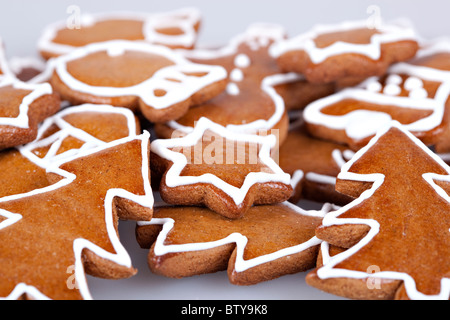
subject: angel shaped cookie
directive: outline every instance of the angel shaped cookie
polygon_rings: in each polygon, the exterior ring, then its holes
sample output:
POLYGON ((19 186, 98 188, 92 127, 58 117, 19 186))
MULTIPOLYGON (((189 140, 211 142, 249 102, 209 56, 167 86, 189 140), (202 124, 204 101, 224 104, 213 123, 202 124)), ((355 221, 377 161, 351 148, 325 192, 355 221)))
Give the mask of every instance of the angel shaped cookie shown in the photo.
POLYGON ((235 133, 205 118, 201 118, 197 124, 193 132, 181 138, 155 140, 151 145, 152 156, 151 167, 154 174, 162 177, 159 189, 164 201, 170 204, 181 205, 204 205, 228 218, 241 218, 253 204, 273 204, 282 202, 290 198, 292 191, 289 175, 283 172, 271 157, 271 149, 276 145, 276 139, 273 135, 264 137, 256 135, 241 134, 235 133))
POLYGON ((89 45, 81 48, 54 60, 54 70, 51 83, 57 92, 65 99, 74 104, 86 103, 107 104, 115 106, 127 107, 135 111, 140 111, 150 122, 164 122, 176 119, 184 115, 191 106, 201 103, 215 96, 224 90, 226 82, 227 73, 222 67, 197 64, 190 62, 172 50, 165 47, 138 42, 119 40, 89 45))
POLYGON ((94 14, 82 14, 80 8, 74 7, 73 14, 65 21, 54 23, 46 27, 38 43, 38 48, 42 56, 47 59, 55 57, 69 53, 78 48, 92 43, 117 40, 143 41, 154 44, 164 45, 171 48, 192 48, 196 42, 201 21, 201 15, 198 9, 192 8, 185 8, 171 12, 150 14, 134 12, 118 12, 94 14))
POLYGON ((185 132, 186 134, 192 131, 195 124, 201 117, 205 117, 236 132, 249 133, 257 133, 279 130, 278 134, 280 142, 285 139, 288 128, 288 118, 285 110, 292 109, 300 109, 310 102, 334 92, 334 86, 311 85, 307 83, 303 76, 294 73, 284 74, 277 65, 275 61, 268 53, 270 45, 285 38, 287 34, 282 26, 269 24, 253 24, 243 33, 233 38, 228 45, 217 49, 201 49, 184 51, 184 55, 190 60, 197 63, 223 66, 229 73, 229 82, 226 91, 205 103, 190 109, 186 115, 177 120, 156 126, 158 136, 162 138, 169 138, 174 130, 185 132))
POLYGON ((316 232, 317 237, 327 242, 322 251, 322 261, 317 270, 308 275, 307 282, 314 287, 339 295, 356 299, 439 299, 448 300, 450 293, 450 215, 450 169, 442 160, 397 121, 380 130, 376 136, 345 165, 338 177, 337 190, 356 198, 353 202, 326 216, 316 232), (330 253, 328 249, 329 245, 345 249, 330 253))
POLYGON ((418 49, 418 38, 413 29, 392 23, 382 23, 377 26, 369 26, 367 21, 349 21, 336 25, 318 25, 308 32, 275 44, 270 49, 271 55, 276 58, 280 66, 284 71, 297 72, 305 75, 309 82, 316 83, 328 83, 349 78, 364 78, 383 75, 389 66, 397 62, 405 61, 414 57, 418 49))
POLYGON ((345 144, 356 150, 365 145, 376 133, 379 129, 394 119, 405 125, 405 127, 429 146, 436 146, 441 152, 445 151, 443 136, 448 124, 448 105, 450 90, 450 47, 439 44, 420 51, 415 59, 406 63, 398 63, 391 67, 386 76, 370 78, 355 88, 348 88, 330 96, 313 102, 305 108, 304 117, 308 130, 313 136, 332 141, 345 144))

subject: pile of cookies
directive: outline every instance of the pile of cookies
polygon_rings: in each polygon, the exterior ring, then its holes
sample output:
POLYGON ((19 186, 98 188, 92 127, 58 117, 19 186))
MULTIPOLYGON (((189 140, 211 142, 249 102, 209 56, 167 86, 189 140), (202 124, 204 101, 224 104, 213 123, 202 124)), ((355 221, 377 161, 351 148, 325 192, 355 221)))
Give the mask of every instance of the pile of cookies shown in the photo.
POLYGON ((226 270, 231 284, 252 285, 285 275, 308 271, 306 281, 312 287, 351 299, 450 299, 450 168, 445 161, 450 161, 450 39, 422 40, 411 27, 398 22, 370 26, 364 21, 318 26, 303 34, 291 38, 280 24, 253 24, 218 49, 197 46, 202 14, 192 7, 173 12, 153 14, 110 13, 82 16, 80 26, 71 29, 63 22, 53 24, 44 30, 37 47, 43 59, 6 58, 6 52, 0 52, 0 275, 0 296, 11 299, 91 299, 85 274, 114 280, 134 276, 137 271, 118 237, 119 220, 137 220, 136 240, 147 251, 150 271, 167 277, 180 278, 226 270), (320 210, 304 210, 302 199, 319 203, 320 210))

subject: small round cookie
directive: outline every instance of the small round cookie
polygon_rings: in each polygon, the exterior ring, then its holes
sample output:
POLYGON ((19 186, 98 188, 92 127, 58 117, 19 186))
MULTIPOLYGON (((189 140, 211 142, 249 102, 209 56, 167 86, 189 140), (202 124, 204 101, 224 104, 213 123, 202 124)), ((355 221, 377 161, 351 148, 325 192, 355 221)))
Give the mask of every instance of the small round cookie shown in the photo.
POLYGON ((243 217, 252 205, 261 205, 281 203, 289 199, 292 194, 289 175, 283 172, 271 157, 271 152, 276 144, 276 137, 272 135, 264 137, 256 135, 243 134, 235 133, 205 118, 201 118, 197 124, 193 132, 181 138, 163 139, 153 141, 151 147, 151 168, 156 176, 162 176, 161 183, 159 189, 162 199, 167 203, 175 205, 186 205, 205 206, 218 213, 230 219, 235 219, 243 217))
POLYGON ((66 100, 75 105, 85 103, 105 104, 129 108, 134 111, 141 112, 150 122, 164 122, 177 119, 184 115, 190 107, 206 101, 221 93, 225 89, 227 75, 226 70, 219 66, 213 66, 197 64, 190 62, 174 51, 165 47, 139 42, 118 40, 88 45, 52 61, 54 71, 50 81, 55 90, 66 100))
POLYGON ((223 66, 229 73, 229 83, 225 92, 201 105, 191 108, 187 114, 179 119, 165 124, 156 126, 156 133, 161 138, 169 138, 174 130, 185 132, 186 134, 192 131, 195 124, 201 117, 205 117, 235 132, 256 133, 264 133, 277 130, 280 142, 284 140, 287 134, 289 121, 286 113, 286 109, 301 109, 308 102, 331 93, 335 88, 328 86, 310 86, 301 75, 292 73, 285 74, 280 70, 275 61, 268 53, 270 45, 285 38, 286 34, 284 28, 278 25, 266 24, 252 24, 244 33, 232 38, 229 44, 218 49, 211 49, 184 51, 186 57, 192 61, 198 63, 223 66), (306 90, 311 90, 306 94, 306 90))
POLYGON ((185 8, 173 12, 149 14, 137 12, 125 12, 90 14, 83 14, 74 17, 74 21, 61 21, 47 26, 38 42, 38 49, 45 60, 69 53, 78 48, 92 43, 116 40, 145 41, 149 43, 163 45, 172 48, 180 48, 189 49, 195 46, 201 21, 201 14, 197 8, 185 8))
POLYGON ((363 77, 380 76, 384 74, 390 65, 397 62, 409 60, 414 57, 418 49, 418 38, 412 28, 387 23, 383 23, 377 28, 369 27, 366 21, 350 21, 335 25, 318 25, 308 32, 273 45, 270 51, 272 56, 277 59, 280 66, 284 71, 304 74, 308 81, 314 83, 330 83, 350 77, 363 77))
POLYGON ((314 267, 320 242, 314 235, 314 230, 320 223, 324 215, 334 207, 326 205, 319 211, 307 211, 289 203, 274 205, 252 207, 246 216, 237 220, 230 220, 205 208, 191 207, 156 207, 153 219, 149 222, 139 222, 136 231, 137 240, 142 248, 150 249, 148 260, 150 268, 154 273, 173 278, 181 278, 227 270, 230 282, 235 285, 252 285, 277 278, 281 276, 305 271, 314 267))

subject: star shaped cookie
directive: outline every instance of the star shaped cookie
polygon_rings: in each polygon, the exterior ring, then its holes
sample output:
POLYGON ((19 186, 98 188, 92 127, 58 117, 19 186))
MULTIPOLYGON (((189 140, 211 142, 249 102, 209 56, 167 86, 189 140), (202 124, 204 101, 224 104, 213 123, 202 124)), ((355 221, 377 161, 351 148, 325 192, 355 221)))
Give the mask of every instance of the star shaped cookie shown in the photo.
POLYGON ((162 177, 159 189, 162 197, 165 202, 178 205, 203 205, 229 218, 241 218, 253 204, 271 204, 283 202, 291 196, 290 176, 282 171, 271 157, 271 149, 276 145, 276 139, 273 135, 264 137, 255 135, 237 134, 205 118, 201 118, 197 124, 193 132, 181 138, 155 140, 151 146, 152 156, 151 167, 156 176, 162 177))

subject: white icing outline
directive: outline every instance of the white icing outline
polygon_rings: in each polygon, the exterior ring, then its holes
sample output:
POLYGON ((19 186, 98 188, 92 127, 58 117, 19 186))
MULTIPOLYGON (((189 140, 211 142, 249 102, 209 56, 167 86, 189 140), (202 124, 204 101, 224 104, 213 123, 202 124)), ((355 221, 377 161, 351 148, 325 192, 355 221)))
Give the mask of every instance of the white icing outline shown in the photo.
MULTIPOLYGON (((151 43, 169 46, 172 45, 177 46, 190 47, 194 46, 197 39, 197 33, 193 27, 201 21, 201 14, 199 10, 195 8, 184 8, 172 12, 149 14, 138 12, 119 12, 88 14, 81 15, 81 27, 86 26, 91 26, 99 22, 110 20, 135 20, 144 22, 142 33, 145 39, 143 40, 151 43), (167 27, 175 27, 185 32, 180 35, 172 35, 174 36, 160 34, 155 30, 167 27)), ((37 46, 39 51, 48 52, 55 55, 62 55, 70 53, 78 47, 53 42, 57 34, 61 30, 66 29, 67 25, 67 21, 60 21, 47 26, 44 30, 38 42, 37 46)))
POLYGON ((0 79, 0 87, 4 87, 11 86, 15 89, 27 90, 28 91, 33 91, 23 98, 20 106, 19 107, 19 114, 16 118, 8 117, 0 117, 0 126, 9 126, 26 129, 29 128, 29 118, 28 113, 30 105, 35 101, 41 97, 45 95, 49 95, 53 93, 52 87, 47 83, 37 85, 25 83, 18 80, 14 77, 8 76, 0 79))
MULTIPOLYGON (((301 252, 309 248, 320 244, 322 241, 315 236, 303 243, 298 245, 282 249, 273 253, 261 256, 248 260, 244 260, 244 253, 248 240, 246 236, 239 233, 233 233, 223 239, 216 241, 201 243, 195 243, 176 245, 165 245, 164 243, 168 235, 173 228, 176 222, 170 218, 164 218, 162 219, 154 218, 149 222, 138 222, 138 226, 157 225, 162 225, 163 229, 158 236, 154 246, 154 251, 155 255, 160 256, 167 254, 184 252, 201 251, 218 247, 232 243, 236 243, 236 256, 235 271, 239 273, 260 265, 279 259, 283 257, 301 252)), ((301 215, 323 218, 329 212, 337 207, 331 204, 325 204, 320 211, 311 210, 307 211, 289 202, 285 202, 280 204, 286 206, 301 215)))
POLYGON ((359 205, 371 197, 384 182, 384 175, 379 173, 373 174, 356 174, 349 171, 353 164, 357 161, 369 150, 392 128, 396 128, 400 130, 429 156, 441 166, 449 174, 445 176, 432 173, 426 173, 422 175, 423 179, 435 190, 437 194, 445 200, 450 203, 450 198, 445 191, 436 184, 434 180, 450 182, 450 167, 438 156, 434 153, 418 139, 400 124, 396 121, 392 121, 390 124, 379 131, 376 136, 349 161, 344 166, 338 178, 342 180, 369 182, 373 183, 372 188, 362 193, 356 200, 334 212, 328 213, 323 220, 322 225, 327 227, 332 226, 348 224, 361 224, 368 225, 370 229, 369 233, 355 245, 344 252, 332 257, 326 254, 324 257, 324 265, 316 271, 320 279, 339 278, 347 278, 358 279, 373 278, 403 280, 408 296, 412 299, 422 300, 425 299, 439 299, 448 300, 450 293, 450 278, 442 278, 441 285, 441 292, 437 295, 426 295, 417 291, 413 278, 407 274, 399 272, 385 271, 374 273, 369 273, 351 270, 333 268, 338 264, 350 257, 366 245, 378 234, 380 227, 379 223, 375 220, 371 219, 349 218, 339 218, 340 215, 359 205))
MULTIPOLYGON (((120 242, 114 227, 112 211, 113 198, 118 197, 130 200, 144 207, 153 208, 154 200, 149 178, 148 153, 148 146, 150 139, 150 134, 146 131, 138 137, 135 126, 131 120, 131 111, 121 108, 108 106, 87 105, 68 109, 55 117, 54 121, 61 129, 62 134, 56 133, 51 137, 55 136, 59 139, 69 135, 80 137, 80 130, 70 125, 61 118, 72 113, 91 111, 97 113, 104 108, 109 112, 120 113, 129 119, 130 136, 108 143, 102 142, 87 134, 81 136, 86 139, 91 148, 80 150, 76 153, 64 153, 61 158, 40 159, 30 151, 38 147, 33 143, 17 149, 26 157, 37 165, 45 168, 48 172, 60 175, 64 178, 53 185, 22 194, 4 197, 0 199, 0 203, 11 201, 53 191, 70 184, 76 179, 76 175, 60 169, 62 164, 108 149, 136 140, 141 140, 142 158, 142 173, 145 195, 138 196, 122 189, 109 189, 105 198, 105 222, 110 241, 116 253, 115 254, 108 252, 85 239, 76 239, 73 244, 75 260, 75 277, 82 297, 88 300, 92 299, 89 291, 82 261, 82 249, 87 249, 100 257, 126 267, 131 267, 131 260, 126 250, 120 242)), ((15 300, 25 293, 30 294, 34 299, 44 300, 49 299, 34 287, 20 282, 6 299, 15 300)), ((0 230, 10 226, 23 218, 20 214, 10 213, 4 210, 0 210, 0 215, 7 219, 0 224, 0 230)), ((40 137, 54 120, 50 119, 40 131, 40 137)), ((52 143, 48 138, 41 141, 52 143)))
POLYGON ((257 183, 278 182, 290 185, 290 175, 283 172, 271 157, 271 150, 276 144, 276 137, 273 135, 263 136, 242 134, 231 131, 217 124, 206 118, 201 118, 197 123, 193 132, 181 138, 171 139, 162 139, 153 141, 151 145, 151 151, 164 159, 171 161, 173 164, 167 172, 165 181, 167 186, 171 188, 202 183, 213 185, 220 189, 233 199, 236 205, 242 204, 250 188, 257 183), (170 148, 195 146, 203 137, 206 131, 211 131, 228 140, 253 143, 257 144, 261 146, 258 156, 259 160, 272 171, 272 173, 260 172, 252 172, 247 175, 241 188, 238 188, 229 184, 210 173, 206 173, 200 176, 181 176, 181 172, 187 164, 187 159, 184 154, 170 150, 170 148))
POLYGON ((369 44, 357 44, 340 41, 338 41, 327 47, 323 48, 318 48, 314 40, 321 35, 329 33, 350 31, 356 29, 367 28, 367 20, 360 21, 348 21, 335 25, 317 25, 310 31, 293 38, 283 41, 273 45, 270 50, 270 53, 275 59, 287 52, 292 51, 302 50, 306 52, 313 63, 318 64, 333 56, 350 53, 363 55, 373 60, 379 60, 381 56, 381 45, 383 44, 409 40, 418 41, 418 37, 412 28, 395 24, 382 23, 377 29, 380 33, 373 35, 369 44))
MULTIPOLYGON (((256 50, 268 45, 270 40, 276 42, 280 41, 285 38, 285 31, 282 26, 275 24, 256 23, 249 26, 245 32, 236 36, 230 40, 229 44, 217 50, 202 49, 190 50, 180 50, 187 59, 200 59, 207 60, 236 55, 235 64, 238 69, 244 69, 248 67, 248 60, 243 62, 243 55, 238 53, 239 45, 246 44, 256 50)), ((236 132, 245 133, 257 133, 262 130, 271 130, 283 117, 285 110, 285 103, 282 97, 276 91, 274 87, 279 85, 291 83, 304 80, 304 76, 296 73, 289 73, 283 74, 281 73, 268 76, 263 79, 261 85, 261 90, 267 94, 273 101, 275 108, 273 115, 268 119, 262 119, 249 123, 238 125, 227 125, 226 128, 236 132)), ((173 129, 187 134, 193 131, 193 127, 182 125, 176 121, 169 121, 166 125, 173 129)), ((232 87, 232 91, 227 93, 230 95, 236 95, 236 89, 232 87)), ((241 81, 236 81, 231 83, 238 87, 241 81)))
POLYGON ((72 114, 87 112, 108 114, 118 114, 124 116, 126 119, 129 132, 128 137, 135 136, 137 131, 135 117, 132 111, 125 108, 115 107, 108 105, 103 105, 86 104, 75 107, 71 107, 61 111, 55 115, 45 120, 39 129, 37 137, 34 142, 21 146, 17 148, 21 154, 35 164, 45 169, 54 162, 74 156, 85 150, 101 147, 108 143, 98 139, 80 129, 73 126, 63 118, 72 114), (68 137, 73 137, 86 143, 79 149, 74 149, 68 150, 63 153, 56 155, 63 141, 68 137), (51 146, 44 158, 39 157, 32 152, 38 148, 45 147, 51 145, 51 146), (42 140, 42 136, 52 125, 56 125, 60 130, 42 140))
POLYGON ((55 59, 54 62, 54 70, 64 84, 72 90, 96 96, 105 97, 135 96, 140 99, 148 106, 155 109, 163 109, 168 108, 175 104, 188 99, 194 94, 207 86, 227 78, 227 73, 225 69, 219 66, 213 66, 197 64, 190 62, 179 54, 167 47, 140 42, 117 40, 105 42, 92 44, 75 50, 68 54, 55 59), (105 52, 111 55, 115 56, 126 51, 134 51, 162 56, 175 64, 162 68, 154 73, 152 77, 138 84, 128 87, 110 87, 92 86, 82 82, 72 76, 67 69, 67 64, 72 61, 81 59, 91 54, 99 52, 105 52), (157 96, 154 90, 163 90, 167 93, 163 96, 157 96), (190 76, 185 73, 206 73, 206 75, 199 77, 194 75, 190 76))
MULTIPOLYGON (((348 88, 327 97, 314 101, 305 108, 304 113, 304 120, 310 124, 323 126, 335 130, 345 130, 347 136, 352 139, 359 140, 375 135, 377 130, 384 125, 388 124, 392 119, 389 114, 378 111, 371 111, 362 109, 354 111, 342 116, 328 115, 321 112, 321 110, 331 105, 347 99, 351 99, 381 105, 391 105, 401 108, 411 108, 419 110, 428 110, 433 111, 431 115, 405 126, 410 132, 426 132, 434 129, 441 124, 444 116, 446 103, 450 94, 450 72, 422 66, 418 66, 407 63, 399 63, 394 65, 389 69, 388 74, 402 74, 429 81, 442 82, 437 91, 434 98, 416 99, 409 97, 390 96, 380 93, 371 91, 367 89, 371 84, 379 80, 381 78, 373 77, 368 79, 356 87, 352 88, 348 88)), ((427 56, 435 53, 438 51, 427 49, 427 56)))

